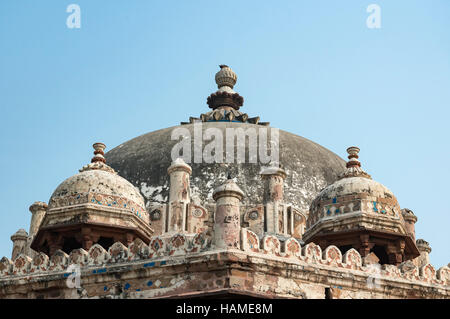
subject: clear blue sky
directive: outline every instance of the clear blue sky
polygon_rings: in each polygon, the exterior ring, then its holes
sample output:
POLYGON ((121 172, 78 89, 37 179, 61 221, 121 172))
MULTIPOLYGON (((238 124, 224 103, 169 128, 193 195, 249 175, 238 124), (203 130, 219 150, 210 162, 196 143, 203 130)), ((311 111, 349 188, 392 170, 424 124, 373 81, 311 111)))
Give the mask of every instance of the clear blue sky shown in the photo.
POLYGON ((9 237, 20 228, 28 229, 31 215, 27 208, 35 201, 47 201, 59 183, 76 172, 91 159, 93 142, 103 141, 110 149, 138 135, 177 124, 208 110, 205 98, 216 89, 213 79, 219 64, 229 64, 238 75, 236 90, 245 98, 244 111, 282 129, 313 140, 345 158, 347 146, 356 145, 361 148, 360 159, 366 171, 396 194, 401 206, 412 209, 419 219, 416 228, 417 237, 429 241, 432 248, 431 261, 437 268, 450 262, 449 150, 450 60, 450 0, 418 1, 298 1, 101 1, 75 0, 69 1, 1 0, 0 5, 0 88, 1 124, 0 129, 1 171, 0 256, 10 256, 12 245, 9 237), (368 29, 366 7, 373 2, 381 6, 381 29, 368 29), (81 29, 68 29, 66 8, 71 2, 81 6, 81 29))

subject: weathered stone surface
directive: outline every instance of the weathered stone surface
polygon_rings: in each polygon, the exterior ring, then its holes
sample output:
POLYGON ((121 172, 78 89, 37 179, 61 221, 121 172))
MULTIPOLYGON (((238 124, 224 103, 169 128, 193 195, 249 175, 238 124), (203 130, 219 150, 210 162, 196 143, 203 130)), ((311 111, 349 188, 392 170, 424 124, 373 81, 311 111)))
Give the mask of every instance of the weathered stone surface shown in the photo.
MULTIPOLYGON (((108 152, 105 156, 109 165, 115 169, 118 173, 140 189, 146 200, 148 206, 152 202, 162 203, 168 201, 169 189, 169 179, 166 172, 168 165, 172 162, 171 155, 171 150, 178 140, 171 140, 171 133, 176 127, 170 127, 140 136, 122 144, 108 152)), ((345 163, 340 157, 319 145, 302 137, 280 130, 279 134, 280 152, 280 161, 287 175, 285 182, 284 195, 285 201, 292 204, 302 210, 307 211, 311 202, 320 190, 334 181, 344 169, 345 163)), ((263 183, 253 181, 258 178, 262 168, 269 164, 237 163, 232 164, 208 163, 188 163, 192 168, 192 195, 198 196, 201 202, 212 201, 212 191, 224 181, 228 172, 239 181, 239 185, 245 195, 242 203, 247 204, 258 202, 262 202, 264 190, 263 183)), ((228 122, 207 122, 202 124, 203 133, 207 128, 217 128, 222 131, 225 144, 226 128, 259 129, 258 125, 228 122)), ((188 129, 193 140, 194 134, 194 124, 179 126, 188 129)), ((248 160, 248 146, 246 146, 246 157, 248 160)), ((203 147, 210 142, 204 140, 203 147)), ((270 138, 270 127, 267 134, 270 138)))
MULTIPOLYGON (((220 295, 234 294, 239 292, 258 297, 321 298, 450 298, 450 286, 421 277, 416 279, 398 278, 387 274, 384 270, 380 273, 375 287, 368 284, 368 278, 377 274, 373 270, 362 268, 357 269, 347 268, 344 263, 336 266, 262 253, 251 252, 251 258, 246 251, 232 250, 224 252, 210 250, 205 252, 182 255, 163 258, 129 261, 126 266, 121 262, 98 265, 99 268, 81 267, 82 288, 77 290, 67 287, 64 276, 59 272, 49 271, 46 277, 36 274, 19 275, 0 277, 0 298, 122 298, 193 297, 213 293, 220 295)), ((350 251, 343 256, 347 264, 358 265, 357 251, 350 251)), ((332 252, 336 252, 334 247, 324 250, 324 256, 329 256, 321 261, 337 260, 332 252)), ((440 277, 444 276, 444 270, 440 270, 440 277)), ((391 272, 395 266, 389 264, 391 272)), ((314 254, 314 246, 309 246, 314 254)))

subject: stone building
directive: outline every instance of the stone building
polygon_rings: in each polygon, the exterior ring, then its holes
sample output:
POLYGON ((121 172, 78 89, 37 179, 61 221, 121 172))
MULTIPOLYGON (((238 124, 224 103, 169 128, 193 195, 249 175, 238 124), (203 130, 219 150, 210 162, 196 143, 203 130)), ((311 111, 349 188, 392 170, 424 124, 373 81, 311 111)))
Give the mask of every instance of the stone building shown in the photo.
POLYGON ((31 218, 29 233, 20 228, 12 237, 12 258, 4 257, 0 260, 0 298, 167 298, 228 297, 247 296, 261 298, 450 298, 450 270, 446 265, 437 270, 429 263, 430 246, 424 239, 416 239, 415 226, 417 218, 411 210, 400 206, 394 194, 362 169, 357 146, 348 148, 348 162, 318 144, 301 137, 275 128, 241 111, 244 99, 233 90, 238 76, 227 66, 222 65, 215 78, 219 89, 207 98, 210 111, 173 127, 145 134, 122 144, 105 154, 105 144, 94 143, 94 156, 89 163, 59 185, 46 203, 36 202, 30 206, 31 218))

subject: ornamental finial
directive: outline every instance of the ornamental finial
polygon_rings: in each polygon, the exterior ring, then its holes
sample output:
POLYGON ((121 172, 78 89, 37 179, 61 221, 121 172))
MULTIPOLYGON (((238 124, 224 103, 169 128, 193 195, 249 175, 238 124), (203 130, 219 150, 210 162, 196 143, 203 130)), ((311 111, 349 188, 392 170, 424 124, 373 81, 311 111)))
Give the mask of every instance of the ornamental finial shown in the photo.
POLYGON ((114 169, 110 167, 106 164, 106 160, 104 156, 105 155, 104 151, 106 147, 106 145, 102 143, 98 142, 98 143, 93 144, 94 152, 94 156, 91 160, 91 163, 84 166, 80 169, 79 168, 79 172, 81 172, 93 170, 101 170, 106 171, 113 174, 117 174, 114 170, 114 169))
POLYGON ((236 74, 229 66, 225 65, 220 65, 221 70, 217 72, 215 76, 215 81, 218 86, 219 90, 220 91, 224 91, 230 93, 236 93, 232 90, 237 80, 237 76, 236 74))
POLYGON ((338 177, 339 179, 347 177, 357 177, 357 176, 371 179, 371 176, 364 171, 361 167, 361 162, 357 159, 359 158, 358 154, 360 150, 357 146, 352 146, 347 148, 348 158, 349 160, 346 165, 346 169, 343 174, 342 174, 338 177))
POLYGON ((93 144, 94 152, 94 156, 91 160, 91 163, 100 162, 106 163, 106 160, 104 156, 104 151, 106 147, 106 145, 102 143, 98 142, 98 143, 93 144))
POLYGON ((359 158, 358 154, 360 150, 359 148, 355 146, 352 146, 347 148, 348 157, 349 161, 347 163, 347 168, 356 166, 361 167, 361 164, 358 159, 359 158))

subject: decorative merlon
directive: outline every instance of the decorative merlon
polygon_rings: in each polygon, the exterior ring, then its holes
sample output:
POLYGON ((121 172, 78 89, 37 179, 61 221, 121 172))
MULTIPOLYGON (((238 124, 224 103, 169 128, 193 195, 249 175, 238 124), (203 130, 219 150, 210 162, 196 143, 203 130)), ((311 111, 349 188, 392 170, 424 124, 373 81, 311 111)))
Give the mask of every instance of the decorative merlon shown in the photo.
MULTIPOLYGON (((87 251, 81 248, 74 250, 67 254, 60 250, 56 251, 51 257, 41 253, 36 254, 33 259, 23 254, 18 255, 14 260, 4 257, 0 260, 0 283, 5 280, 9 282, 14 279, 25 278, 30 281, 34 276, 60 274, 62 279, 71 273, 67 270, 70 265, 77 265, 81 267, 81 271, 96 274, 108 272, 108 266, 126 264, 134 266, 134 262, 139 262, 143 267, 156 265, 154 261, 166 257, 185 257, 216 252, 216 248, 211 245, 211 241, 205 232, 196 234, 176 234, 171 237, 163 238, 159 236, 154 236, 148 245, 137 239, 127 247, 118 241, 107 250, 96 243, 87 251)), ((241 251, 255 257, 273 259, 310 268, 321 268, 338 272, 348 272, 360 276, 365 276, 369 278, 374 275, 374 268, 370 265, 365 266, 359 253, 354 249, 350 249, 343 256, 337 246, 330 246, 323 250, 312 242, 302 247, 298 240, 290 238, 282 242, 275 236, 267 235, 261 239, 254 233, 245 228, 241 228, 241 251)), ((415 283, 450 289, 450 268, 444 266, 437 270, 429 263, 419 268, 409 261, 397 267, 393 265, 382 265, 376 275, 379 280, 415 283)), ((48 280, 55 280, 55 275, 47 278, 54 278, 48 280)))

